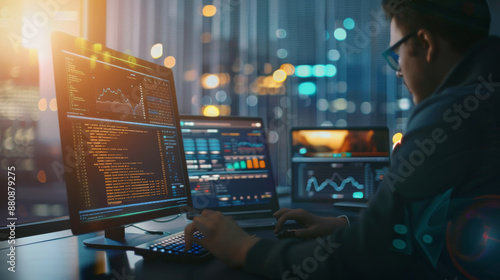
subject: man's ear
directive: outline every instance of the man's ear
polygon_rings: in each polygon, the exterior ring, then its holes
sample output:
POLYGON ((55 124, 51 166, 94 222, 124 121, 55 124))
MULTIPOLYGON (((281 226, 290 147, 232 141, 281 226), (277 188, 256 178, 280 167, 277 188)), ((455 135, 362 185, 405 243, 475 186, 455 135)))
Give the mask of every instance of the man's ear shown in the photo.
POLYGON ((435 57, 437 50, 437 41, 435 36, 426 29, 420 29, 417 34, 417 39, 419 42, 422 48, 425 53, 425 58, 428 63, 432 62, 435 58, 435 57))

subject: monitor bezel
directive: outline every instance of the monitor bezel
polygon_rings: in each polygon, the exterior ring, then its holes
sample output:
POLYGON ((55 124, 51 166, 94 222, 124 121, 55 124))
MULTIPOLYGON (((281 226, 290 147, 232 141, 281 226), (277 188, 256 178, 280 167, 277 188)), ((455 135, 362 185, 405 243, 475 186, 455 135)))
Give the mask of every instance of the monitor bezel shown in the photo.
MULTIPOLYGON (((186 189, 186 205, 137 214, 124 217, 117 217, 108 219, 85 222, 80 221, 79 216, 79 205, 78 198, 79 194, 76 187, 76 177, 74 172, 75 168, 66 164, 65 160, 68 155, 67 147, 71 152, 73 140, 68 136, 67 131, 71 124, 67 116, 68 106, 68 101, 62 101, 67 92, 66 74, 64 68, 64 62, 60 52, 66 50, 78 52, 77 46, 75 46, 75 40, 79 40, 87 46, 91 46, 96 43, 61 32, 53 32, 51 36, 53 63, 57 102, 63 164, 67 194, 70 223, 72 232, 76 235, 110 229, 119 228, 132 224, 167 216, 189 212, 192 208, 192 204, 190 188, 186 189)), ((185 184, 189 184, 188 174, 185 162, 184 149, 183 145, 174 79, 172 70, 158 64, 134 57, 137 64, 148 66, 155 71, 153 73, 149 72, 147 74, 168 80, 171 84, 171 93, 172 99, 174 122, 179 140, 178 146, 180 151, 181 166, 185 184)), ((120 55, 129 56, 127 54, 102 46, 102 51, 108 51, 115 55, 120 55)))
POLYGON ((318 127, 308 126, 304 126, 302 127, 294 127, 290 129, 289 140, 289 147, 291 178, 290 177, 291 187, 291 194, 292 202, 317 202, 322 203, 329 202, 327 203, 348 202, 359 202, 364 203, 369 200, 366 198, 358 199, 354 200, 350 199, 338 199, 332 198, 328 199, 312 198, 307 198, 299 197, 296 193, 296 189, 298 188, 298 184, 295 180, 294 172, 296 172, 292 161, 293 155, 293 134, 295 131, 312 130, 322 130, 326 131, 345 130, 359 131, 368 130, 379 130, 383 131, 387 136, 388 141, 387 145, 388 151, 388 157, 387 165, 390 166, 391 151, 389 134, 389 130, 387 126, 348 126, 342 127, 322 126, 318 127))
POLYGON ((181 121, 185 121, 186 119, 193 120, 203 120, 201 121, 209 120, 232 121, 239 121, 260 122, 262 125, 263 136, 266 146, 266 152, 265 156, 267 157, 269 165, 268 173, 271 184, 271 188, 273 193, 270 203, 265 204, 253 205, 234 206, 218 207, 209 207, 208 209, 225 213, 240 213, 256 211, 261 210, 267 210, 271 209, 270 215, 278 210, 279 210, 279 204, 278 197, 276 189, 276 183, 274 179, 272 163, 270 156, 270 146, 267 137, 265 124, 262 118, 258 117, 225 116, 210 117, 206 116, 196 115, 181 115, 180 117, 181 121))

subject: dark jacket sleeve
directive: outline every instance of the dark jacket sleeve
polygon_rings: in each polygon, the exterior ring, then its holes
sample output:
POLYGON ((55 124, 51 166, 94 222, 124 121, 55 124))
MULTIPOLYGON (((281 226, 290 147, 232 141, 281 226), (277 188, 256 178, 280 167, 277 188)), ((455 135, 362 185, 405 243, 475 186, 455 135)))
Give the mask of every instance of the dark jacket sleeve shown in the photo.
POLYGON ((378 276, 386 278, 404 279, 425 267, 432 269, 443 250, 447 217, 446 204, 457 193, 480 187, 485 182, 497 174, 498 160, 500 156, 500 124, 498 112, 499 95, 493 96, 486 101, 479 104, 480 109, 472 112, 458 121, 459 116, 453 111, 454 104, 463 104, 476 86, 468 88, 455 89, 430 98, 418 106, 410 119, 407 132, 399 149, 393 153, 392 164, 377 193, 371 200, 368 208, 361 213, 359 221, 330 235, 305 242, 290 241, 286 242, 263 240, 256 244, 247 254, 246 271, 275 279, 366 279, 378 276), (438 227, 430 228, 431 221, 438 223, 438 227), (429 242, 421 242, 424 235, 429 242))

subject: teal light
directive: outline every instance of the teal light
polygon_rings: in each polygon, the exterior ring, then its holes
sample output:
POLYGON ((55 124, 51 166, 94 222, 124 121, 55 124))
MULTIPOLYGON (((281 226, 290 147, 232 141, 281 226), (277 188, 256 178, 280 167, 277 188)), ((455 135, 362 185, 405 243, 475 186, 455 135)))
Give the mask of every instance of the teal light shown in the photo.
POLYGON ((184 122, 182 120, 180 123, 181 126, 184 126, 184 122))
POLYGON ((333 65, 329 64, 325 66, 325 70, 326 74, 324 74, 328 77, 334 77, 336 75, 337 71, 336 67, 333 65))
POLYGON ((398 239, 394 239, 392 243, 393 247, 397 249, 402 250, 406 248, 406 243, 402 240, 398 239))
POLYGON ((401 224, 396 224, 394 227, 394 231, 397 233, 402 235, 407 233, 408 232, 407 227, 401 224))
POLYGON ((312 67, 308 65, 300 65, 295 67, 295 75, 298 77, 310 77, 312 74, 312 67))
POLYGON ((349 30, 352 30, 355 26, 355 21, 351 18, 346 18, 343 23, 344 27, 349 30))
POLYGON ((427 234, 426 233, 423 237, 423 241, 428 244, 432 243, 433 239, 432 236, 431 236, 427 234))
POLYGON ((364 195, 363 192, 354 192, 353 194, 353 198, 358 199, 362 199, 364 195))
POLYGON ((324 77, 325 75, 325 66, 323 65, 317 65, 313 66, 313 75, 316 77, 324 77))
POLYGON ((314 83, 310 82, 304 82, 300 84, 299 83, 298 89, 300 94, 307 95, 314 95, 316 92, 316 86, 314 83))
POLYGON ((302 147, 299 151, 300 154, 305 154, 307 151, 307 149, 303 147, 303 149, 302 147))
POLYGON ((346 39, 347 35, 346 31, 344 30, 346 29, 341 28, 337 28, 334 32, 334 36, 337 40, 341 41, 346 39))

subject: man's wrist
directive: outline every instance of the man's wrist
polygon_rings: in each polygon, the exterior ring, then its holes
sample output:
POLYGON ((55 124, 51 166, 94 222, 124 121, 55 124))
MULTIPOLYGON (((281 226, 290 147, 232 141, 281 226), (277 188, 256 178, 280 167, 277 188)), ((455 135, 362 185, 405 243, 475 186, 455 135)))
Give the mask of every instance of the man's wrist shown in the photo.
POLYGON ((237 267, 242 267, 245 265, 246 259, 247 254, 252 247, 260 240, 260 238, 253 236, 248 236, 250 237, 246 237, 237 251, 234 266, 237 267))

